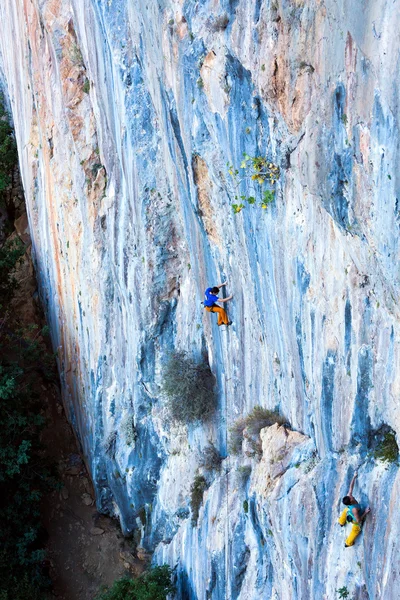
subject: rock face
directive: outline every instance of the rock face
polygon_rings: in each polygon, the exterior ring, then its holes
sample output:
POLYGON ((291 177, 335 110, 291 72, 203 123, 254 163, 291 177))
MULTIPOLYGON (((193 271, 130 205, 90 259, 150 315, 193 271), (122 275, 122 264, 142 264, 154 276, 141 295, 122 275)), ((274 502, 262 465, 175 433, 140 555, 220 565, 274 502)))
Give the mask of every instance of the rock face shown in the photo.
POLYGON ((98 508, 119 516, 124 532, 134 532, 143 552, 155 551, 154 560, 178 565, 178 599, 334 599, 341 588, 357 599, 399 598, 398 467, 372 459, 373 432, 385 424, 399 432, 399 221, 399 114, 398 81, 400 13, 395 2, 282 1, 129 2, 125 0, 2 0, 1 5, 0 61, 13 112, 37 273, 58 357, 67 411, 82 444, 95 485, 98 508), (198 357, 205 353, 216 376, 219 402, 216 417, 206 425, 188 428, 168 423, 160 386, 165 358, 171 348, 183 349, 198 357), (280 409, 295 431, 275 426, 262 430, 262 458, 227 454, 228 428, 256 405, 280 409), (264 157, 281 168, 274 202, 263 211, 258 183, 245 178, 238 194, 258 199, 235 215, 231 207, 237 194, 226 164, 238 170, 244 154, 264 157), (355 547, 344 551, 345 534, 335 522, 355 466, 361 465, 355 495, 365 505, 371 503, 372 513, 355 547), (227 457, 205 492, 197 526, 192 528, 189 506, 190 487, 208 439, 227 457), (233 326, 223 332, 200 304, 204 288, 226 278, 235 297, 228 307, 233 326))

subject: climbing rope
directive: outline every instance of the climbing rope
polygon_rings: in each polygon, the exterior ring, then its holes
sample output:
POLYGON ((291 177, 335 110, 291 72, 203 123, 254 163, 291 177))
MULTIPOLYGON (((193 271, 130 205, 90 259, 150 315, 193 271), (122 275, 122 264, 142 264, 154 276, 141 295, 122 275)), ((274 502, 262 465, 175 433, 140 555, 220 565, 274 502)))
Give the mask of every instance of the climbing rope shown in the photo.
POLYGON ((228 600, 229 596, 229 581, 228 579, 230 571, 229 568, 230 563, 229 548, 229 468, 230 458, 228 450, 228 414, 227 391, 227 380, 226 373, 224 373, 224 379, 225 383, 224 387, 225 401, 225 446, 227 455, 226 460, 225 470, 226 480, 226 509, 227 513, 226 517, 225 548, 225 596, 226 600, 228 600))

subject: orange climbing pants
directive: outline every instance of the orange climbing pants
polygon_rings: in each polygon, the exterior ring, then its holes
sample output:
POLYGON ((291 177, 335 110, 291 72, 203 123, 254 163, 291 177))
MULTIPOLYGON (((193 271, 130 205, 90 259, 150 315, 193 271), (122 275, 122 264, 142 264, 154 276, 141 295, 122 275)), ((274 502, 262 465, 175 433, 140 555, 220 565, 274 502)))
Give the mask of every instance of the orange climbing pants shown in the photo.
MULTIPOLYGON (((356 539, 361 532, 361 527, 358 523, 353 521, 352 524, 352 528, 350 533, 345 542, 346 547, 347 546, 353 546, 356 539)), ((348 508, 344 509, 340 516, 338 520, 339 524, 343 526, 347 523, 347 520, 348 508)))
POLYGON ((219 326, 223 324, 228 325, 229 321, 226 311, 222 307, 215 305, 211 307, 206 306, 205 309, 209 312, 214 312, 218 314, 218 320, 217 325, 219 326))

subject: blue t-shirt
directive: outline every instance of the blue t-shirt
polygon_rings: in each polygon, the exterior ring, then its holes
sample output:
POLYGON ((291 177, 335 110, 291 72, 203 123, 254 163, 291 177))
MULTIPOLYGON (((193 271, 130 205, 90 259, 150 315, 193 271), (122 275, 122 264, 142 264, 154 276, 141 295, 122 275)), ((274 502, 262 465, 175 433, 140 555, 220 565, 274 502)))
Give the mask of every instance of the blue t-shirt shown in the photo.
POLYGON ((211 288, 207 288, 205 292, 205 296, 204 305, 210 307, 214 305, 219 299, 217 295, 216 295, 211 292, 212 288, 210 287, 211 288))

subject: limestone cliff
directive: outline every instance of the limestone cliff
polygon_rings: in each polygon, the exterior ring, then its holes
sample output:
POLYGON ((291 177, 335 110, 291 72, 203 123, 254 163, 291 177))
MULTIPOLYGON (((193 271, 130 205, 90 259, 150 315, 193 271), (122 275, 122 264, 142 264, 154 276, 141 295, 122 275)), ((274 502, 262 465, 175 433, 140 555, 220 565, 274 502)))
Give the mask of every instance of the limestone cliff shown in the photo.
POLYGON ((97 491, 97 506, 118 516, 125 532, 138 531, 143 548, 156 551, 153 560, 178 565, 179 598, 220 599, 334 599, 341 588, 357 599, 399 598, 400 557, 396 514, 399 486, 398 465, 375 461, 370 454, 373 435, 383 424, 399 431, 399 205, 399 14, 397 1, 227 0, 136 2, 112 0, 2 0, 1 5, 0 61, 12 105, 38 278, 58 354, 65 404, 83 447, 97 491), (216 417, 205 426, 180 428, 167 423, 160 387, 165 355, 173 347, 198 356, 206 352, 217 381, 219 403, 216 417), (235 189, 226 164, 239 168, 244 154, 268 158, 281 169, 274 202, 264 211, 251 183, 242 183, 241 194, 257 196, 257 203, 234 215, 235 189), (262 457, 227 454, 227 431, 237 418, 250 412, 255 405, 280 409, 294 430, 276 426, 262 430, 262 457), (344 535, 335 520, 355 466, 362 465, 355 495, 374 510, 356 547, 344 551, 344 535), (201 451, 210 439, 227 458, 204 496, 197 527, 191 527, 189 493, 201 451), (234 297, 229 306, 232 328, 222 332, 200 305, 204 288, 226 277, 234 297))

